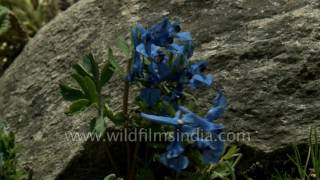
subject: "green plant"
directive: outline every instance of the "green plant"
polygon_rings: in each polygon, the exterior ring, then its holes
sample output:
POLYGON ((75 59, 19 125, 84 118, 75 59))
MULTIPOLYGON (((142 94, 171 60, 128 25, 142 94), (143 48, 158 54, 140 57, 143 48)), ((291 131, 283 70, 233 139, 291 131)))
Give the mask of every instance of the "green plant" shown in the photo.
POLYGON ((0 0, 0 77, 4 71, 13 61, 19 54, 30 37, 34 36, 39 29, 50 20, 59 12, 58 3, 60 1, 52 0, 0 0))
POLYGON ((312 131, 312 128, 310 132, 309 145, 309 150, 311 157, 311 161, 312 167, 310 176, 311 175, 313 177, 317 177, 315 178, 320 179, 320 147, 318 139, 317 131, 314 128, 312 131))
POLYGON ((13 60, 20 52, 27 41, 28 40, 28 36, 21 26, 17 18, 14 13, 7 8, 1 5, 0 6, 0 76, 13 60))
MULTIPOLYGON (((90 123, 90 130, 100 136, 103 136, 106 130, 106 124, 112 120, 116 120, 120 119, 121 113, 114 113, 110 110, 108 105, 106 103, 106 97, 102 93, 102 88, 111 78, 113 74, 118 68, 118 66, 115 60, 111 49, 109 49, 108 54, 108 60, 103 66, 101 71, 92 53, 84 57, 81 63, 78 63, 73 66, 73 72, 71 76, 75 83, 67 84, 60 84, 60 89, 64 99, 71 102, 71 104, 65 112, 68 115, 72 115, 76 113, 84 111, 90 107, 96 108, 97 115, 92 119, 90 123)), ((108 147, 107 152, 108 157, 115 171, 117 171, 117 167, 108 147)))
POLYGON ((52 0, 43 0, 45 1, 37 0, 0 0, 1 5, 6 7, 12 11, 16 16, 22 26, 29 36, 33 36, 39 29, 56 15, 59 11, 58 5, 58 1, 52 0))
POLYGON ((8 31, 10 27, 10 24, 9 11, 6 7, 2 6, 0 6, 0 35, 8 31))
POLYGON ((18 161, 17 157, 19 152, 21 148, 21 146, 17 145, 15 141, 15 136, 13 132, 8 132, 4 127, 0 127, 0 179, 5 180, 20 180, 24 178, 26 178, 26 173, 18 168, 18 161))
MULTIPOLYGON (((214 121, 222 115, 228 105, 222 89, 218 92, 208 112, 200 114, 194 113, 195 109, 189 109, 183 105, 188 105, 186 99, 190 97, 187 92, 200 87, 210 87, 213 83, 214 77, 204 72, 208 61, 191 62, 190 59, 193 53, 192 40, 191 34, 187 32, 180 32, 180 25, 175 22, 170 22, 168 18, 164 18, 162 22, 158 23, 146 30, 140 23, 132 29, 132 44, 128 45, 126 41, 120 40, 118 46, 128 57, 127 69, 124 86, 122 113, 114 113, 105 103, 107 97, 103 96, 101 89, 110 79, 115 70, 119 69, 112 54, 113 50, 109 49, 108 62, 104 64, 101 71, 92 54, 86 55, 82 62, 74 65, 72 77, 77 84, 60 85, 61 92, 65 100, 72 102, 66 113, 70 115, 83 111, 90 107, 96 108, 97 114, 91 123, 92 131, 100 135, 106 135, 106 122, 112 122, 119 125, 119 129, 138 128, 148 128, 153 130, 166 132, 174 130, 173 139, 164 151, 165 147, 164 142, 146 143, 143 150, 152 150, 145 160, 140 159, 139 148, 140 142, 134 142, 126 141, 127 157, 127 179, 142 178, 141 174, 147 174, 150 180, 153 176, 153 172, 148 170, 148 164, 160 161, 163 166, 174 171, 176 178, 188 167, 197 169, 199 176, 210 179, 230 177, 235 180, 235 168, 241 156, 236 147, 231 147, 223 157, 221 161, 219 161, 224 151, 224 141, 221 136, 224 126, 214 121), (140 89, 140 95, 135 98, 135 106, 139 108, 139 114, 129 110, 129 87, 134 84, 140 89), (190 141, 185 141, 181 138, 183 134, 191 137, 190 141), (205 131, 206 137, 196 133, 198 130, 205 131), (194 164, 190 161, 194 159, 199 159, 194 164), (192 149, 187 148, 188 145, 194 145, 192 149), (151 121, 158 122, 159 124, 149 122, 151 121), (154 148, 159 145, 163 148, 154 148), (143 168, 138 168, 143 164, 143 168)), ((117 169, 109 150, 107 150, 110 162, 117 169)))
POLYGON ((280 172, 276 170, 276 174, 272 175, 271 178, 273 180, 293 180, 293 179, 290 175, 285 172, 284 173, 280 173, 280 172))
POLYGON ((197 168, 196 172, 183 172, 182 175, 184 179, 193 180, 197 180, 216 179, 220 179, 227 180, 229 179, 236 180, 236 178, 235 169, 240 160, 243 154, 239 153, 239 148, 238 148, 234 145, 230 147, 229 147, 220 160, 217 164, 213 164, 209 166, 203 167, 199 166, 199 168, 197 168))
MULTIPOLYGON (((315 129, 311 129, 310 132, 308 146, 308 153, 305 162, 304 162, 298 147, 297 145, 293 145, 293 147, 294 155, 292 156, 288 155, 288 157, 295 166, 298 173, 299 177, 300 180, 305 180, 320 179, 320 147, 319 145, 317 132, 315 129)), ((293 179, 290 175, 286 174, 282 174, 277 171, 276 175, 272 175, 277 179, 282 179, 286 180, 289 179, 293 179)))
POLYGON ((123 180, 123 178, 119 178, 115 176, 117 175, 113 174, 110 174, 103 179, 105 180, 123 180))
POLYGON ((105 102, 105 98, 102 93, 102 88, 111 78, 113 74, 118 68, 118 66, 114 59, 114 57, 111 49, 109 49, 108 54, 108 61, 104 65, 101 71, 100 71, 99 67, 92 54, 90 54, 84 57, 81 63, 79 63, 73 66, 73 72, 71 76, 76 84, 69 84, 71 85, 64 84, 60 84, 60 89, 64 99, 72 103, 66 111, 66 114, 71 115, 75 113, 80 112, 85 110, 89 107, 94 107, 97 111, 97 115, 92 121, 92 131, 100 135, 104 134, 106 127, 106 121, 110 121, 110 117, 116 116, 110 110, 105 102))

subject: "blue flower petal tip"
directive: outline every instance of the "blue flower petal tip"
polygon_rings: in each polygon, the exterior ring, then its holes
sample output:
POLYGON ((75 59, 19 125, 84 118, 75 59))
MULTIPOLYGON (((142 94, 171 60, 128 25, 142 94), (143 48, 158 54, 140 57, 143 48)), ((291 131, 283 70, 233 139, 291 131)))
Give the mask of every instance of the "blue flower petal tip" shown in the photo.
POLYGON ((218 91, 217 95, 213 102, 213 106, 207 113, 205 117, 207 120, 211 122, 217 119, 223 114, 226 109, 227 105, 227 101, 225 96, 224 95, 222 91, 218 91))
POLYGON ((161 154, 160 157, 160 162, 165 166, 171 169, 172 169, 177 172, 180 172, 188 167, 189 161, 187 157, 182 155, 179 156, 175 158, 168 158, 167 159, 166 154, 161 154))

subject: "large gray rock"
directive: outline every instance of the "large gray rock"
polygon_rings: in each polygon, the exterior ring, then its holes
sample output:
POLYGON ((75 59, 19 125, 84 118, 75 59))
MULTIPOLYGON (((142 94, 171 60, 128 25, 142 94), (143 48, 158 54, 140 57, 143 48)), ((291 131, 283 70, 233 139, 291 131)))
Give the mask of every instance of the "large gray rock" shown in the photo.
MULTIPOLYGON (((251 140, 239 142, 255 152, 270 154, 286 147, 291 143, 304 143, 308 135, 309 127, 320 127, 320 43, 320 8, 319 4, 304 0, 297 1, 277 0, 262 1, 258 0, 162 0, 82 0, 57 17, 40 31, 28 44, 20 55, 6 72, 0 80, 0 116, 6 119, 11 127, 16 131, 19 142, 25 146, 21 159, 32 164, 36 179, 53 179, 66 168, 68 164, 83 148, 83 142, 67 142, 65 136, 67 131, 87 132, 92 113, 82 114, 71 117, 65 115, 64 110, 67 106, 59 93, 58 84, 69 75, 71 65, 79 61, 84 54, 92 51, 101 62, 106 49, 114 44, 117 37, 127 35, 130 27, 138 20, 148 25, 166 15, 181 21, 184 30, 192 32, 196 47, 195 58, 207 58, 210 62, 209 71, 216 75, 217 86, 224 88, 229 101, 229 109, 220 121, 225 124, 228 131, 251 133, 251 140)), ((121 89, 119 82, 116 77, 105 91, 113 97, 110 103, 114 109, 119 109, 121 89)), ((209 99, 203 99, 204 104, 208 104, 209 99)), ((120 57, 120 63, 124 63, 120 57)))

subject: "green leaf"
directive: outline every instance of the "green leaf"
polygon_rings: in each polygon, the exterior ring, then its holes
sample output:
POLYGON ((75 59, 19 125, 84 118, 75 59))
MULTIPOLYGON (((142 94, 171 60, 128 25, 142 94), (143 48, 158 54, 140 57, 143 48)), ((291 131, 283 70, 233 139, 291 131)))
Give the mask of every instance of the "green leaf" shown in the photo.
POLYGON ((115 174, 110 174, 103 179, 105 180, 121 180, 121 178, 117 178, 115 174))
POLYGON ((64 84, 60 84, 60 90, 62 95, 64 99, 68 101, 72 101, 80 99, 84 99, 85 97, 85 96, 82 92, 81 90, 77 89, 74 88, 64 84))
POLYGON ((121 69, 118 63, 117 63, 113 54, 113 52, 111 48, 109 48, 108 51, 108 61, 111 65, 113 67, 117 70, 120 70, 121 69))
POLYGON ((76 73, 72 74, 72 76, 75 80, 76 80, 83 91, 88 99, 89 99, 91 103, 95 103, 98 102, 98 95, 97 91, 96 86, 92 79, 89 77, 88 76, 84 77, 76 73))
POLYGON ((79 63, 72 66, 72 67, 76 72, 77 73, 82 76, 84 77, 86 76, 93 77, 93 76, 90 71, 89 71, 81 64, 79 63))
POLYGON ((73 69, 80 75, 84 77, 87 76, 88 76, 94 79, 94 80, 98 80, 99 78, 99 69, 98 65, 95 61, 95 60, 92 54, 91 53, 85 56, 84 56, 81 63, 76 63, 78 64, 73 65, 73 69))
POLYGON ((94 133, 95 133, 100 136, 103 135, 106 129, 106 127, 105 120, 109 118, 105 117, 100 116, 100 117, 96 119, 94 129, 94 133))
POLYGON ((92 103, 94 103, 98 102, 98 95, 97 91, 96 86, 92 79, 88 77, 85 77, 84 80, 86 86, 88 91, 87 90, 88 96, 89 98, 92 103))
POLYGON ((85 62, 89 62, 90 66, 91 72, 96 80, 98 80, 100 75, 99 74, 99 69, 98 65, 95 60, 92 53, 89 54, 84 57, 85 61, 84 59, 85 62))
POLYGON ((234 145, 230 147, 227 152, 222 158, 222 159, 227 160, 228 160, 234 157, 234 155, 236 155, 238 153, 239 149, 238 150, 237 146, 234 145))
POLYGON ((171 105, 167 102, 166 101, 162 101, 162 103, 161 103, 165 109, 168 114, 172 116, 174 116, 176 112, 172 105, 171 105))
POLYGON ((0 5, 0 35, 2 35, 2 34, 7 32, 10 28, 11 26, 10 22, 9 13, 10 11, 5 7, 0 5))
POLYGON ((115 115, 114 114, 113 112, 108 105, 109 104, 105 104, 104 108, 104 112, 105 116, 109 117, 108 118, 113 120, 115 115))
POLYGON ((123 113, 122 112, 118 112, 120 113, 115 114, 113 119, 112 119, 114 124, 118 126, 119 126, 123 125, 126 121, 126 119, 123 113))
POLYGON ((92 72, 92 66, 90 58, 89 57, 88 59, 89 55, 87 55, 83 57, 82 61, 81 65, 82 64, 86 71, 90 72, 91 74, 92 72))
POLYGON ((126 55, 130 57, 132 52, 129 46, 125 40, 121 38, 119 38, 116 45, 117 45, 118 48, 123 51, 126 55))
POLYGON ((88 99, 90 96, 89 90, 86 84, 85 78, 79 74, 77 73, 75 73, 71 75, 73 79, 75 79, 82 90, 85 94, 88 99))
POLYGON ((66 112, 66 114, 70 115, 75 113, 78 112, 82 111, 87 108, 91 104, 89 100, 85 99, 82 99, 78 100, 72 103, 69 108, 66 112))
POLYGON ((109 81, 111 78, 113 74, 116 70, 117 68, 118 70, 118 66, 114 59, 114 57, 112 53, 112 51, 109 47, 108 57, 108 61, 105 64, 103 68, 101 73, 100 82, 101 86, 105 85, 105 83, 109 81))

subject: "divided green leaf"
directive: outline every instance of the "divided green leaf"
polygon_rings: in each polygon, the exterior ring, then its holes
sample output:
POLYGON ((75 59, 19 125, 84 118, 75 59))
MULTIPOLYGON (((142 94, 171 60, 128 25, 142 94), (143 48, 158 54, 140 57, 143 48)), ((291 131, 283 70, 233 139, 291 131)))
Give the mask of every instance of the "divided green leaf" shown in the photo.
POLYGON ((88 95, 87 93, 89 100, 90 98, 91 103, 95 103, 98 102, 98 95, 97 91, 96 86, 92 79, 88 77, 85 77, 84 80, 87 90, 88 95))
POLYGON ((5 7, 0 5, 0 35, 2 35, 2 34, 7 32, 10 28, 11 24, 10 23, 9 13, 10 11, 5 7))
POLYGON ((87 61, 90 66, 91 72, 93 75, 96 81, 97 80, 99 79, 99 69, 98 65, 95 60, 92 53, 89 54, 84 57, 86 63, 87 61))
POLYGON ((96 134, 100 136, 103 135, 106 129, 106 127, 105 120, 109 118, 105 117, 100 116, 100 117, 97 118, 95 122, 94 131, 96 134))
POLYGON ((78 112, 85 110, 88 106, 90 106, 91 103, 90 102, 88 99, 81 99, 76 101, 75 101, 71 104, 69 108, 66 112, 66 114, 70 115, 75 113, 78 112))
POLYGON ((81 90, 74 88, 64 84, 60 84, 60 90, 62 95, 65 100, 69 101, 73 101, 81 99, 84 99, 85 97, 85 96, 81 90))
POLYGON ((131 56, 131 51, 130 47, 124 39, 119 38, 117 43, 117 47, 123 51, 127 56, 131 56))

